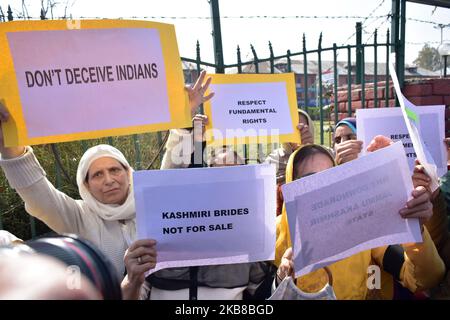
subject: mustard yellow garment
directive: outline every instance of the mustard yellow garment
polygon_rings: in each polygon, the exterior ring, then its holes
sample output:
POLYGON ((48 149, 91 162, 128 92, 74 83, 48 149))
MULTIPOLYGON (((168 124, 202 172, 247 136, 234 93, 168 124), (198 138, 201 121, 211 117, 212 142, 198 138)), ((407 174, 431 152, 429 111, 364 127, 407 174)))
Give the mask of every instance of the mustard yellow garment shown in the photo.
POLYGON ((448 225, 449 223, 447 213, 447 207, 444 196, 441 191, 432 202, 433 204, 433 215, 429 221, 425 224, 437 249, 447 268, 450 268, 450 235, 448 229, 448 225))
MULTIPOLYGON (((414 292, 436 286, 444 278, 445 267, 428 232, 424 226, 423 239, 424 243, 417 243, 403 244, 405 251, 405 260, 400 273, 400 278, 402 285, 414 292)), ((333 286, 337 299, 366 299, 368 290, 367 288, 368 268, 374 262, 382 268, 382 264, 384 253, 387 247, 381 247, 364 251, 337 262, 328 266, 333 276, 333 286)), ((275 263, 278 267, 282 256, 287 248, 291 247, 291 242, 285 207, 283 204, 283 212, 277 219, 277 233, 275 263)), ((323 287, 326 283, 327 279, 322 268, 297 279, 297 284, 302 291, 309 292, 314 292, 323 287)), ((304 147, 300 147, 290 157, 286 170, 286 183, 292 182, 293 176, 293 160, 298 151, 304 147)))
MULTIPOLYGON (((447 207, 444 195, 440 192, 432 201, 433 207, 433 214, 430 220, 425 225, 438 252, 445 265, 446 269, 450 269, 450 237, 448 229, 448 224, 447 207)), ((394 279, 389 273, 382 271, 381 278, 381 290, 374 295, 378 298, 385 299, 392 299, 394 294, 394 279)))

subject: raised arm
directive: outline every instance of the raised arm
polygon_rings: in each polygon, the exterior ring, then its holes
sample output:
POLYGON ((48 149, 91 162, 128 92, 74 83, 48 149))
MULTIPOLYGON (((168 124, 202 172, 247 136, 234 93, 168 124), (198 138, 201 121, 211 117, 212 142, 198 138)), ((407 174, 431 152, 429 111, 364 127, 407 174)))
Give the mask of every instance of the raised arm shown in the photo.
MULTIPOLYGON (((165 147, 165 153, 162 160, 161 169, 187 168, 191 162, 191 157, 194 150, 194 145, 192 128, 184 128, 182 129, 174 129, 170 130, 169 137, 165 147)), ((211 82, 211 77, 205 80, 206 72, 202 71, 195 84, 187 87, 184 89, 188 92, 189 100, 189 106, 193 122, 197 120, 202 122, 203 127, 207 122, 208 120, 206 116, 198 114, 198 107, 203 103, 211 99, 215 94, 212 92, 205 96, 205 94, 211 82)))

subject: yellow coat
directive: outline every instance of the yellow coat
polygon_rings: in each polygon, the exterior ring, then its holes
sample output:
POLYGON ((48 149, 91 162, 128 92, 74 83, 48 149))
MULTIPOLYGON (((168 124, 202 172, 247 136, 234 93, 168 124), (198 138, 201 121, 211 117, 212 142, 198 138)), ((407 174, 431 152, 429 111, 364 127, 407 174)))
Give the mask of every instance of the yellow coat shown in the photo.
MULTIPOLYGON (((417 243, 403 244, 405 255, 405 260, 400 273, 400 279, 403 286, 414 292, 430 288, 435 286, 443 279, 445 272, 445 266, 438 253, 428 232, 424 226, 423 238, 424 243, 417 243)), ((333 276, 333 286, 337 299, 366 299, 368 291, 367 281, 369 276, 368 271, 368 267, 374 263, 383 268, 382 263, 385 251, 387 247, 380 247, 360 252, 328 266, 333 276)), ((277 219, 277 233, 275 263, 279 267, 281 258, 287 248, 291 247, 291 242, 285 207, 283 205, 283 212, 277 219)), ((314 292, 320 290, 326 283, 329 279, 323 269, 319 269, 297 279, 297 286, 302 290, 306 292, 314 292)), ((291 182, 293 174, 293 159, 300 148, 291 155, 286 170, 286 183, 291 182)))

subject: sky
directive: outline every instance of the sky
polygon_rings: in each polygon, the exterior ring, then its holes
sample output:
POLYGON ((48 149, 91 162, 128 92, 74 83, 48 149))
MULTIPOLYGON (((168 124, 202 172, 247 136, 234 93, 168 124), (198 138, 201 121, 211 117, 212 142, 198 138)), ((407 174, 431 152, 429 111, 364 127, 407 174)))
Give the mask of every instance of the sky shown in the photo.
MULTIPOLYGON (((302 52, 302 35, 306 34, 307 50, 317 49, 319 36, 322 31, 322 47, 329 47, 333 45, 354 44, 356 40, 354 35, 356 22, 363 22, 363 43, 373 43, 373 30, 378 29, 378 42, 385 42, 387 29, 390 28, 390 21, 386 16, 391 12, 392 0, 275 0, 219 0, 225 64, 236 64, 236 47, 240 46, 243 61, 248 61, 252 59, 250 44, 254 46, 259 58, 269 58, 269 41, 271 41, 275 55, 284 55, 289 48, 293 52, 302 52), (339 16, 349 16, 352 18, 336 18, 339 16), (307 16, 302 18, 294 16, 307 16)), ((179 50, 182 57, 195 58, 197 39, 200 44, 202 61, 214 63, 211 14, 208 0, 130 0, 124 1, 90 0, 56 0, 52 13, 55 18, 63 16, 65 11, 75 19, 80 17, 99 18, 129 18, 162 22, 175 25, 179 50)), ((441 29, 436 24, 450 25, 450 9, 423 5, 407 2, 406 13, 408 19, 406 25, 406 63, 411 64, 425 43, 437 48, 441 41, 441 29), (412 19, 429 21, 434 23, 419 22, 412 19)), ((9 3, 15 15, 22 15, 22 2, 25 3, 29 16, 38 18, 42 1, 34 0, 0 0, 0 5, 5 13, 9 3)), ((450 41, 450 26, 442 29, 443 41, 450 41)), ((372 49, 366 53, 366 61, 373 61, 372 49)), ((380 58, 385 51, 380 49, 380 58)), ((331 56, 324 56, 324 59, 331 59, 331 56)), ((51 15, 49 10, 47 17, 51 15)))

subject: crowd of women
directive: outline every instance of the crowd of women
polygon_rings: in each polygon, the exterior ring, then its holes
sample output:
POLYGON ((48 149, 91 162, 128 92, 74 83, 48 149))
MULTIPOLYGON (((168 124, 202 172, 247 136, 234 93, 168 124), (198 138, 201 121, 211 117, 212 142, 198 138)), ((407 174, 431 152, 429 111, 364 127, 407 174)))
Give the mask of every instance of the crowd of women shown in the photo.
MULTIPOLYGON (((294 277, 293 253, 286 212, 280 186, 302 178, 357 159, 362 149, 362 142, 356 139, 356 120, 348 117, 335 125, 333 149, 314 143, 314 124, 306 112, 299 110, 299 123, 297 127, 301 135, 301 144, 285 143, 268 155, 265 162, 276 164, 277 200, 277 235, 275 253, 275 261, 162 269, 146 277, 146 272, 155 267, 158 260, 158 242, 153 239, 136 240, 135 209, 132 178, 133 169, 120 151, 110 145, 99 145, 86 150, 79 163, 76 178, 81 200, 73 199, 54 187, 48 179, 30 146, 6 147, 0 138, 1 166, 10 186, 20 195, 29 214, 41 220, 57 233, 73 233, 85 238, 96 246, 109 258, 121 280, 123 299, 267 299, 285 277, 294 277)), ((450 259, 450 249, 445 194, 439 189, 432 193, 429 185, 430 179, 418 162, 412 176, 414 188, 410 199, 398 213, 403 219, 419 218, 423 242, 392 245, 363 251, 296 279, 296 286, 303 292, 318 292, 331 282, 337 299, 388 299, 449 298, 445 290, 450 259), (374 291, 367 286, 368 267, 376 264, 382 271, 381 287, 374 291)), ((193 150, 203 143, 195 143, 191 128, 171 129, 161 169, 194 167, 193 150)), ((195 114, 199 105, 214 96, 205 94, 210 82, 203 71, 197 82, 187 89, 194 122, 204 127, 208 120, 206 116, 195 114)), ((247 162, 229 147, 217 148, 207 161, 209 166, 243 165, 247 162)), ((389 139, 378 135, 369 146, 367 151, 375 151, 390 144, 389 139)), ((0 283, 5 283, 5 271, 15 262, 11 259, 0 261, 0 283)), ((0 124, 8 120, 9 116, 4 105, 0 108, 0 124)), ((0 289, 0 297, 8 297, 8 290, 18 290, 11 284, 0 289)), ((102 298, 89 288, 90 292, 74 297, 91 298, 102 298)), ((18 240, 8 233, 2 233, 3 242, 10 243, 18 240)))

